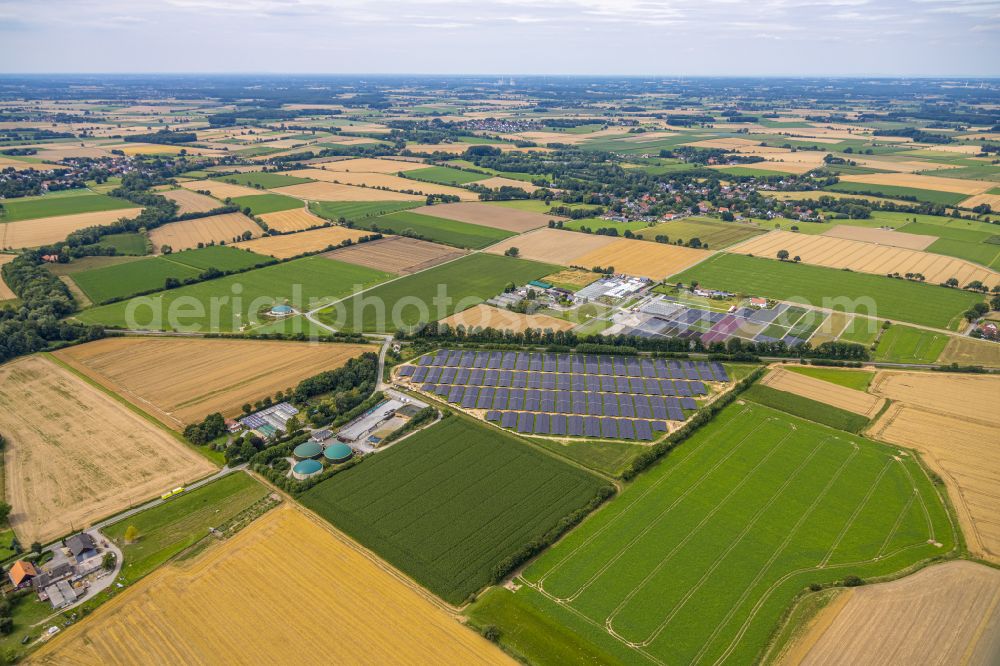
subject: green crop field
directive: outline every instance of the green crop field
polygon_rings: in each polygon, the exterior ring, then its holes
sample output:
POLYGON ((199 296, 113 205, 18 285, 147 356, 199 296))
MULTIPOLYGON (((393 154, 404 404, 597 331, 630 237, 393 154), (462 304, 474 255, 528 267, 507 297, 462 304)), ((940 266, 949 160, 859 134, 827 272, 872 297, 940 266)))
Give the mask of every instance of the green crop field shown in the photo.
POLYGON ((215 177, 215 180, 251 187, 273 188, 313 182, 311 179, 298 177, 279 173, 266 172, 247 172, 249 173, 234 174, 215 177))
POLYGON ((970 292, 878 276, 741 255, 720 253, 668 280, 687 284, 694 280, 706 287, 796 301, 840 311, 855 311, 874 316, 942 328, 955 327, 960 323, 962 314, 983 297, 970 292), (871 312, 866 304, 875 305, 871 312))
POLYGON ((846 327, 839 336, 838 340, 845 342, 852 342, 868 346, 874 342, 878 335, 881 325, 881 321, 870 319, 866 317, 853 317, 846 327))
POLYGON ((600 663, 701 664, 750 664, 758 660, 794 597, 809 585, 835 583, 850 575, 868 578, 896 573, 918 562, 953 551, 957 533, 939 493, 913 455, 899 455, 899 450, 751 403, 731 405, 530 565, 514 582, 522 586, 514 592, 498 587, 467 612, 477 625, 496 624, 505 645, 533 663, 557 663, 567 655, 600 663), (548 626, 563 626, 565 631, 547 632, 548 626))
POLYGON ((425 202, 409 201, 377 201, 375 202, 309 202, 309 210, 319 216, 334 222, 339 222, 341 218, 349 222, 359 223, 365 220, 420 206, 425 202))
POLYGON ((542 537, 564 517, 588 504, 603 483, 596 477, 538 451, 510 435, 462 416, 453 416, 305 492, 300 501, 450 603, 458 604, 493 580, 493 568, 532 541, 542 537))
POLYGON ((250 208, 253 215, 260 215, 297 208, 301 208, 304 204, 301 200, 291 197, 283 195, 270 193, 271 194, 251 195, 232 198, 232 202, 241 208, 250 208))
POLYGON ((730 246, 766 232, 767 230, 739 223, 701 218, 689 218, 680 220, 667 222, 643 229, 637 232, 646 240, 653 241, 657 235, 666 235, 670 242, 682 241, 687 242, 694 238, 698 238, 711 249, 718 249, 730 246))
POLYGON ((34 197, 22 200, 18 199, 4 200, 0 203, 3 207, 0 217, 0 222, 11 222, 30 219, 137 207, 132 202, 102 194, 85 193, 72 196, 54 196, 34 197))
POLYGON ((122 548, 124 557, 123 576, 127 582, 134 582, 193 544, 208 537, 208 528, 220 526, 267 495, 269 490, 246 473, 236 472, 125 519, 106 528, 105 533, 122 548), (129 526, 134 526, 138 532, 138 539, 132 544, 125 543, 124 536, 129 526))
POLYGON ((875 361, 906 363, 934 363, 942 352, 947 344, 949 336, 945 334, 896 324, 892 326, 884 332, 879 340, 875 353, 875 361))
POLYGON ((924 175, 962 179, 967 179, 1000 182, 1000 167, 988 164, 982 164, 980 165, 922 171, 920 173, 924 175))
POLYGON ((826 190, 840 192, 881 196, 892 198, 912 197, 919 201, 942 204, 950 206, 955 205, 968 197, 968 195, 955 193, 906 187, 852 182, 840 182, 825 187, 826 190))
POLYGON ((921 221, 903 226, 898 230, 907 233, 938 238, 927 247, 926 251, 968 260, 995 269, 1000 269, 1000 246, 989 241, 997 235, 1000 226, 991 231, 980 226, 973 228, 962 224, 950 225, 934 224, 921 221))
POLYGON ((772 177, 777 176, 790 175, 794 172, 777 170, 755 168, 751 166, 728 166, 717 169, 722 173, 734 176, 772 177))
POLYGON ((102 237, 100 241, 94 245, 100 247, 109 248, 113 247, 118 255, 142 256, 146 254, 146 238, 143 234, 137 233, 121 233, 117 234, 110 234, 102 237))
POLYGON ((244 270, 256 266, 274 262, 271 257, 254 253, 245 249, 228 246, 215 245, 173 253, 165 257, 169 260, 202 270, 212 268, 222 271, 244 270))
POLYGON ((632 220, 624 222, 589 217, 569 220, 564 221, 563 228, 578 231, 585 227, 593 231, 603 228, 618 230, 619 235, 623 235, 626 230, 639 234, 648 240, 653 240, 654 235, 649 232, 653 227, 649 222, 641 220, 632 220))
POLYGON ((320 320, 342 330, 373 332, 377 331, 394 332, 400 327, 411 327, 421 323, 438 320, 482 302, 501 292, 509 282, 522 285, 557 271, 559 267, 531 261, 487 254, 475 254, 443 265, 389 282, 318 313, 320 320), (444 293, 445 301, 437 299, 440 291, 444 293))
POLYGON ((781 367, 787 370, 849 388, 865 392, 874 377, 874 372, 865 370, 845 369, 830 367, 824 367, 797 365, 788 364, 781 367))
POLYGON ((439 184, 456 186, 489 178, 490 176, 486 174, 468 172, 448 167, 435 166, 426 168, 412 170, 405 172, 405 177, 439 184))
POLYGON ((406 235, 415 234, 423 239, 463 248, 480 249, 515 235, 508 231, 405 211, 395 213, 359 224, 357 226, 371 228, 376 227, 380 230, 406 235))
POLYGON ((287 299, 297 309, 314 307, 349 295, 354 292, 390 278, 390 274, 321 257, 307 257, 221 278, 86 310, 77 314, 76 318, 86 323, 153 330, 175 329, 197 332, 239 330, 243 327, 267 322, 259 312, 287 299))
POLYGON ((859 433, 870 422, 866 417, 817 401, 785 391, 778 390, 768 386, 757 384, 748 389, 743 395, 748 399, 760 404, 785 412, 792 415, 838 429, 853 433, 859 433))

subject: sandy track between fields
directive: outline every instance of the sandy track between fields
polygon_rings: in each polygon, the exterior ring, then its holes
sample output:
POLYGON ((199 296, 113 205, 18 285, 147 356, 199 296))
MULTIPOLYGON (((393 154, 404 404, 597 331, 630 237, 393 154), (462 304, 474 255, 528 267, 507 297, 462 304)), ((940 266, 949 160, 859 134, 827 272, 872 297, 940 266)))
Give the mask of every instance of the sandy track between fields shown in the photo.
POLYGON ((398 236, 390 236, 380 240, 354 245, 332 251, 323 256, 336 260, 401 275, 417 272, 463 256, 466 251, 430 242, 398 236))
POLYGON ((295 507, 286 503, 264 515, 231 539, 215 545, 194 560, 160 569, 39 650, 33 662, 70 665, 147 663, 204 664, 299 664, 321 662, 341 664, 514 664, 502 651, 458 622, 341 537, 325 529, 295 507))
POLYGON ((970 551, 983 558, 1000 563, 1000 448, 996 444, 996 435, 1000 427, 1000 414, 996 407, 1000 389, 1000 376, 881 371, 876 376, 870 388, 871 393, 892 399, 894 403, 868 431, 870 436, 913 448, 923 453, 930 467, 944 479, 962 525, 970 551))
POLYGON ((342 366, 350 359, 374 348, 366 345, 342 344, 314 344, 299 342, 178 338, 145 336, 110 338, 67 348, 54 353, 59 359, 178 430, 216 411, 228 416, 240 415, 242 406, 294 386, 301 380, 342 366))
POLYGON ((881 173, 856 175, 847 174, 839 176, 842 182, 883 185, 913 188, 973 195, 983 193, 996 186, 996 183, 983 181, 903 173, 881 173))
POLYGON ((939 239, 934 236, 927 236, 902 232, 845 225, 837 225, 822 234, 824 236, 865 242, 922 251, 939 239))
POLYGON ((210 474, 216 469, 206 459, 110 396, 44 357, 31 356, 0 366, 0 431, 5 437, 6 498, 13 507, 10 523, 23 544, 49 541, 182 484, 210 474))
MULTIPOLYGON (((2 272, 0 272, 0 301, 16 298, 16 295, 4 281, 2 276, 2 272)), ((3 265, 12 261, 16 258, 16 255, 8 254, 0 254, 0 268, 1 270, 3 265)))
MULTIPOLYGON (((443 194, 457 196, 463 200, 474 201, 478 199, 478 195, 468 190, 434 183, 406 178, 391 174, 348 171, 336 171, 315 168, 288 172, 289 175, 317 180, 323 182, 373 188, 383 188, 399 192, 413 192, 424 195, 435 194, 443 194)), ((340 165, 344 162, 336 162, 332 165, 340 165)))
POLYGON ((805 375, 784 370, 779 367, 771 370, 760 383, 775 389, 791 393, 858 414, 870 418, 876 415, 884 403, 884 399, 870 394, 805 375))
POLYGON ((11 248, 16 249, 39 246, 63 241, 69 233, 86 227, 107 225, 121 218, 133 218, 141 212, 142 208, 127 208, 114 210, 83 213, 0 223, 0 248, 11 248))
POLYGON ((328 201, 384 201, 388 200, 401 201, 419 201, 425 198, 419 195, 402 193, 389 190, 370 188, 365 188, 327 182, 314 182, 271 189, 274 193, 284 194, 305 200, 328 201))
POLYGON ((227 213, 177 222, 173 222, 150 231, 149 235, 155 251, 159 252, 163 245, 170 246, 173 251, 196 248, 200 242, 206 245, 219 242, 231 243, 245 232, 250 231, 254 237, 261 235, 263 231, 256 222, 241 213, 227 213))
POLYGON ((221 202, 211 197, 199 193, 193 190, 181 189, 177 189, 159 193, 163 196, 177 203, 179 214, 198 212, 206 212, 222 206, 221 202))
POLYGON ((549 221, 561 219, 559 216, 519 210, 503 206, 478 202, 462 202, 464 203, 441 204, 413 209, 411 212, 479 225, 516 233, 520 233, 547 226, 549 221))
POLYGON ((370 232, 358 230, 340 226, 329 226, 302 232, 272 236, 265 236, 254 240, 235 243, 236 247, 281 259, 294 257, 303 253, 323 250, 331 246, 336 246, 346 240, 356 241, 357 239, 370 234, 370 232))
POLYGON ((786 665, 827 666, 865 663, 869 666, 887 666, 895 664, 965 664, 983 666, 1000 662, 1000 571, 967 561, 955 561, 929 567, 900 580, 853 589, 844 601, 837 600, 821 612, 810 631, 796 644, 781 663, 786 665))
POLYGON ((521 332, 529 328, 536 329, 559 331, 569 330, 574 327, 574 323, 547 315, 528 315, 501 309, 485 304, 481 304, 439 321, 452 327, 463 326, 468 330, 480 327, 521 332))

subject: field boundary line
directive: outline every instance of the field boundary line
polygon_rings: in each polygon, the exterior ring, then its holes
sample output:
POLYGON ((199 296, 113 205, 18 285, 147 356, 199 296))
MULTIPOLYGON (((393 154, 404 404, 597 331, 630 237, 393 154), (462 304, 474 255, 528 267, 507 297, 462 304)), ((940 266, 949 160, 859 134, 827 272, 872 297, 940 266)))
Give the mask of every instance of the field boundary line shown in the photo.
POLYGON ((913 492, 911 493, 909 498, 899 513, 892 527, 886 536, 880 548, 874 557, 875 561, 879 559, 897 532, 907 513, 912 506, 918 492, 917 488, 913 488, 913 492))
POLYGON ((820 563, 818 568, 825 568, 830 559, 844 537, 853 525, 859 514, 868 503, 885 474, 895 459, 890 457, 870 487, 868 491, 847 521, 827 553, 820 563))

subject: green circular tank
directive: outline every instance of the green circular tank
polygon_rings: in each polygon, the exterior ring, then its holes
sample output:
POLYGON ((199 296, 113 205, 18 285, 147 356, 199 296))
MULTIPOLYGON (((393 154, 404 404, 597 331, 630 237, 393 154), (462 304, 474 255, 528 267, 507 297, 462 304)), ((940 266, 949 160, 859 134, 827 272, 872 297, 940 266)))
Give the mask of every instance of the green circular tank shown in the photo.
POLYGON ((313 475, 321 471, 323 467, 322 463, 316 460, 309 459, 298 462, 292 469, 293 476, 299 479, 303 479, 313 475))
POLYGON ((321 445, 315 442, 306 442, 296 446, 293 452, 294 457, 301 460, 317 458, 323 451, 321 445))
POLYGON ((334 463, 341 463, 350 459, 353 455, 353 451, 348 445, 341 443, 334 443, 327 447, 324 452, 324 457, 328 460, 334 463))

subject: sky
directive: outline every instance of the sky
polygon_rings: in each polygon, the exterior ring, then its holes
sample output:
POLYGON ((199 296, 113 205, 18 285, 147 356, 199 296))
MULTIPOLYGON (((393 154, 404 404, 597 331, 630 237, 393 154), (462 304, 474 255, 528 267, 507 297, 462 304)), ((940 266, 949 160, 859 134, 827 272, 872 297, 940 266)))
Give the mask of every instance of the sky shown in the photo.
POLYGON ((739 76, 953 76, 990 77, 1000 75, 1000 0, 0 0, 0 73, 74 72, 335 73, 531 74, 739 76))

